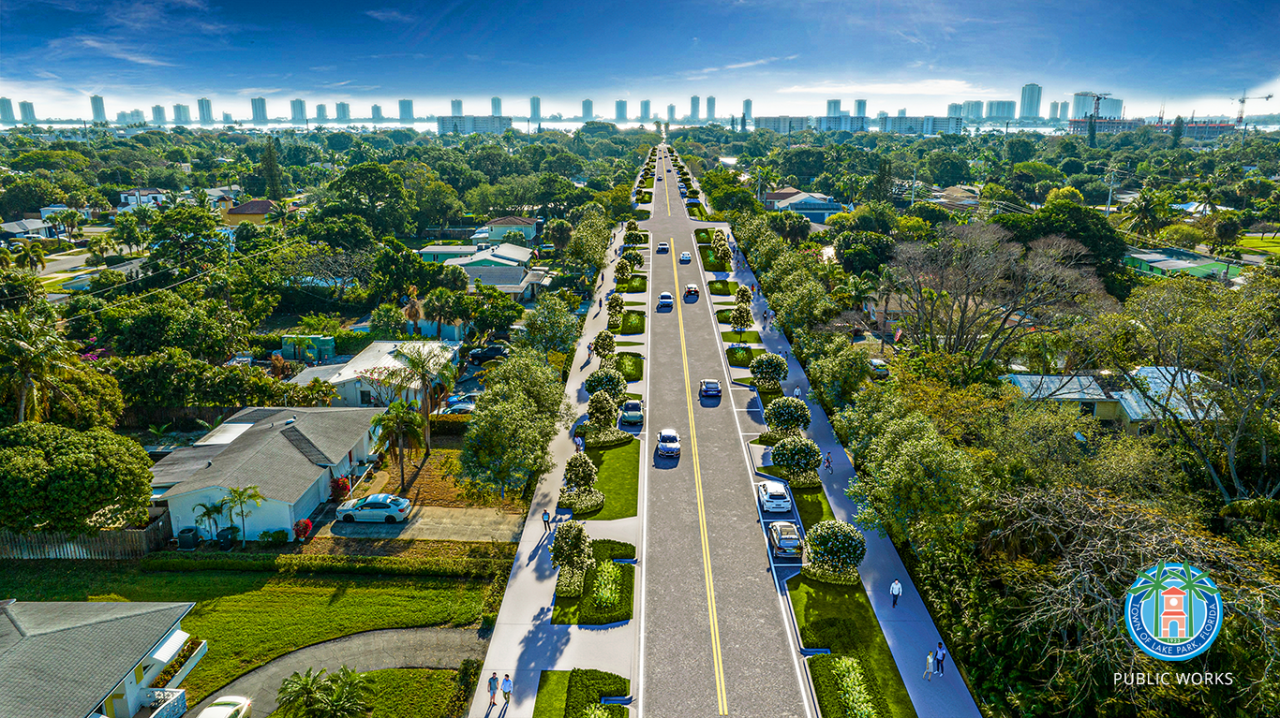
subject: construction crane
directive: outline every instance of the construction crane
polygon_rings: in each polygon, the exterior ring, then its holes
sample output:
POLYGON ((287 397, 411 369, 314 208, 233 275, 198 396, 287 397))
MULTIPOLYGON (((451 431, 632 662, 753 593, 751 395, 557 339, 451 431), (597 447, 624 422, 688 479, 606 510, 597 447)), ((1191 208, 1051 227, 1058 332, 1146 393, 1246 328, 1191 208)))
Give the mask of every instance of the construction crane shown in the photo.
POLYGON ((1251 97, 1245 96, 1243 92, 1241 98, 1234 98, 1239 104, 1239 109, 1236 122, 1237 127, 1242 126, 1244 119, 1244 114, 1246 101, 1252 99, 1270 100, 1275 95, 1269 94, 1265 96, 1255 96, 1251 97))
POLYGON ((1091 116, 1092 118, 1097 119, 1099 115, 1100 105, 1101 100, 1111 96, 1111 93, 1103 93, 1083 92, 1076 94, 1087 96, 1093 98, 1093 108, 1091 116))

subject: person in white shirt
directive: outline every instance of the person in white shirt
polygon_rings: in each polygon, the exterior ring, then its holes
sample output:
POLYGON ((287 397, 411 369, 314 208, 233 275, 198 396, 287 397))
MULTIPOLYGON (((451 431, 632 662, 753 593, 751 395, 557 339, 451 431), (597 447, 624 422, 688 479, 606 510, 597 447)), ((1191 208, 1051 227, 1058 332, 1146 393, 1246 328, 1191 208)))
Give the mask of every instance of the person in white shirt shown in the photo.
POLYGON ((936 665, 936 672, 940 675, 944 675, 944 664, 947 654, 941 642, 939 642, 937 650, 935 651, 936 665))
POLYGON ((934 656, 933 652, 929 652, 926 659, 926 670, 923 675, 931 682, 931 677, 934 671, 934 656))
POLYGON ((889 591, 892 597, 893 604, 893 608, 896 608, 897 603, 902 593, 902 586, 899 580, 896 579, 891 585, 889 591))

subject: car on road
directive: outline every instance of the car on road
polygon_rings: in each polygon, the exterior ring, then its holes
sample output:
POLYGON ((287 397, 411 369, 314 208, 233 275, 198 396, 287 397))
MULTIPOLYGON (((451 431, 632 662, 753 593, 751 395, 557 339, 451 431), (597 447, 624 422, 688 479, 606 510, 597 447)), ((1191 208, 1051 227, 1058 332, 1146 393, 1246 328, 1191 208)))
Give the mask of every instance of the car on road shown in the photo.
POLYGON ((657 246, 657 253, 665 253, 670 251, 669 243, 665 242, 659 242, 657 246))
POLYGON ((701 379, 699 393, 701 397, 720 396, 722 391, 719 381, 715 379, 701 379))
POLYGON ((344 502, 337 508, 337 519, 344 522, 376 522, 395 523, 405 521, 409 515, 410 502, 406 499, 392 494, 380 493, 344 502))
POLYGON ((768 531, 770 545, 774 555, 780 557, 800 558, 802 553, 802 540, 795 524, 788 521, 779 521, 769 524, 768 531))
POLYGON ((670 308, 674 307, 674 299, 670 292, 662 292, 659 297, 657 305, 657 309, 670 308))
POLYGON ((489 361, 501 358, 505 359, 510 351, 504 346, 496 344, 471 350, 468 354, 468 359, 471 364, 477 365, 481 365, 489 361))
POLYGON ((624 425, 636 425, 643 424, 644 420, 644 405, 642 400, 627 400, 623 405, 620 417, 620 422, 624 425))
POLYGON ((659 182, 663 181, 663 177, 659 176, 655 180, 659 182))
POLYGON ((462 402, 447 407, 440 412, 442 415, 468 415, 474 413, 476 405, 472 402, 462 402))
POLYGON ((241 696, 221 696, 198 714, 197 718, 250 718, 252 703, 249 698, 241 696))
POLYGON ((692 257, 690 252, 681 252, 680 258, 680 262, 683 263, 691 262, 692 257))
POLYGON ((679 457, 681 449, 679 435, 674 429, 662 429, 658 435, 658 444, 657 451, 660 456, 679 457))
POLYGON ((762 511, 771 513, 791 511, 792 504, 784 482, 769 480, 757 484, 757 492, 762 511))
POLYGON ((696 285, 692 284, 686 284, 684 291, 684 296, 687 297, 691 296, 695 297, 699 296, 699 291, 696 285))
POLYGON ((879 379, 888 378, 890 375, 889 365, 885 360, 877 358, 871 358, 869 362, 871 366, 874 377, 879 379))

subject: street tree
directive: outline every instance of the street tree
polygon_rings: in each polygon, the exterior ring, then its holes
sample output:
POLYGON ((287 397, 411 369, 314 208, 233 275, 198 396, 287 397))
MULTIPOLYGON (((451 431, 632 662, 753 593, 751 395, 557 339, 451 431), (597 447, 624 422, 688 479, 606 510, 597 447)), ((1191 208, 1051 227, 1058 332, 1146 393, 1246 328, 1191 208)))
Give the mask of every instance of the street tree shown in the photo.
POLYGON ((587 413, 590 424, 599 429, 613 428, 616 424, 619 413, 616 397, 607 391, 601 390, 592 394, 589 400, 587 413))
POLYGON ((769 351, 754 358, 748 367, 757 387, 763 390, 777 391, 781 383, 786 380, 789 372, 787 360, 780 356, 769 351))
POLYGON ((586 490, 594 487, 597 479, 597 468, 585 452, 579 452, 574 454, 566 461, 564 475, 565 487, 572 491, 586 490))
POLYGON ((733 330, 738 333, 740 342, 744 332, 753 325, 754 319, 751 310, 750 305, 745 303, 737 303, 731 313, 730 318, 730 324, 733 330))
POLYGON ((526 397, 517 396, 477 408, 470 421, 460 456, 460 466, 464 476, 497 492, 505 499, 507 491, 521 492, 527 482, 544 474, 552 468, 552 461, 548 451, 550 436, 545 418, 540 416, 534 403, 526 397))
POLYGON ((784 396, 773 400, 765 409, 764 418, 771 431, 788 434, 795 433, 805 430, 809 427, 811 418, 809 409, 805 401, 797 398, 784 396))
POLYGON ((543 353, 556 352, 567 354, 571 352, 579 337, 580 327, 579 321, 567 305, 552 293, 544 293, 539 298, 533 310, 529 313, 525 323, 525 333, 522 343, 543 353))
POLYGON ((626 392, 627 382, 621 373, 613 369, 600 369, 588 376, 584 383, 584 387, 590 396, 602 391, 614 396, 615 401, 620 401, 626 392))
POLYGON ((614 334, 607 329, 598 332, 593 342, 593 347, 596 354, 602 357, 612 355, 616 349, 616 340, 614 334))
POLYGON ((822 462, 822 452, 816 443, 809 439, 802 436, 789 436, 776 443, 771 452, 773 464, 783 470, 786 474, 786 478, 794 481, 799 479, 805 475, 818 469, 822 462))

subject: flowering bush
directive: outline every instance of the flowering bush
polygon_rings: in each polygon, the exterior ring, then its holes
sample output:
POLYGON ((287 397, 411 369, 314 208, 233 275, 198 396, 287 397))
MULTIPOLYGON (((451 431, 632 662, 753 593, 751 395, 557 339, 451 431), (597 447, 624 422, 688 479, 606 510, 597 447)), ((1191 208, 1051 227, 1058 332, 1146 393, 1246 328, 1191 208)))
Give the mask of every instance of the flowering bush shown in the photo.
POLYGON ((350 482, 348 477, 344 476, 338 476, 331 478, 330 483, 331 498, 336 499, 344 499, 350 491, 350 482))
POLYGON ((304 541, 309 535, 312 529, 312 522, 308 519, 303 519, 296 521, 293 527, 294 533, 298 541, 304 541))

